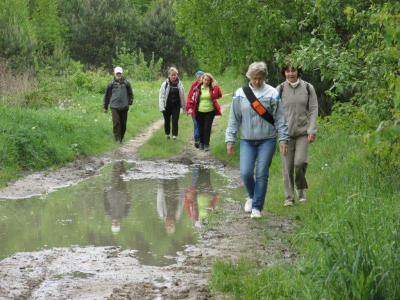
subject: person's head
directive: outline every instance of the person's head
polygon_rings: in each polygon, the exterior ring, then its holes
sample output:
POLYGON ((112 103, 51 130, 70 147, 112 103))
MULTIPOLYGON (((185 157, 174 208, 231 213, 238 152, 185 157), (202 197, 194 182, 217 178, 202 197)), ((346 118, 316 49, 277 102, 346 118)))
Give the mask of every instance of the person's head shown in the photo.
POLYGON ((175 231, 175 220, 172 218, 168 218, 165 222, 165 226, 166 230, 169 235, 173 234, 175 231))
POLYGON ((120 221, 118 219, 114 219, 112 220, 111 229, 113 234, 117 235, 120 231, 120 221))
POLYGON ((122 77, 123 69, 119 66, 117 66, 114 70, 114 75, 117 79, 121 79, 122 77))
POLYGON ((171 82, 175 82, 177 80, 178 76, 178 70, 176 68, 172 67, 171 67, 168 72, 168 78, 169 78, 171 82))
POLYGON ((265 81, 265 79, 268 73, 267 68, 265 62, 255 62, 250 65, 246 74, 246 76, 250 81, 253 87, 257 89, 260 88, 265 81))
POLYGON ((301 68, 296 68, 292 66, 290 62, 287 62, 284 67, 281 68, 281 75, 290 82, 294 83, 295 82, 299 79, 298 78, 302 76, 302 73, 301 68))
POLYGON ((201 78, 204 73, 205 72, 198 70, 200 71, 196 72, 195 77, 199 83, 201 80, 201 78))
POLYGON ((209 73, 204 73, 201 78, 203 86, 206 87, 207 87, 213 84, 214 83, 214 79, 212 75, 209 73))

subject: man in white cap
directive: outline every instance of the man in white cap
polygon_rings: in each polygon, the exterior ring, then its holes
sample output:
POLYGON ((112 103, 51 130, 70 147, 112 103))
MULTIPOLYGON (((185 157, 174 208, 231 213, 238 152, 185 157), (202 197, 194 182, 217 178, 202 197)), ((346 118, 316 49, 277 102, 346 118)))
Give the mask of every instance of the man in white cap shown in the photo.
POLYGON ((106 114, 108 111, 108 106, 110 106, 112 115, 113 126, 113 130, 114 136, 116 141, 122 143, 126 129, 127 117, 129 106, 132 105, 134 97, 133 91, 130 82, 125 79, 122 75, 124 70, 118 66, 114 70, 114 80, 109 83, 106 90, 103 103, 104 111, 106 114))

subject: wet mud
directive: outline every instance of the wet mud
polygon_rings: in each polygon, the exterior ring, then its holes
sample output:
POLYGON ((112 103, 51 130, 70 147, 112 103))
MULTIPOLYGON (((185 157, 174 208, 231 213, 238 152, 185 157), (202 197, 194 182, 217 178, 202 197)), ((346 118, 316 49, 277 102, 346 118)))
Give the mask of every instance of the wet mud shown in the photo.
MULTIPOLYGON (((260 221, 251 220, 248 214, 244 213, 242 207, 245 201, 239 202, 228 198, 218 209, 219 217, 209 224, 204 219, 198 228, 198 244, 188 246, 182 251, 178 253, 177 262, 168 266, 145 266, 137 260, 136 251, 115 246, 75 246, 47 249, 35 252, 19 252, 0 261, 0 299, 223 299, 222 295, 212 294, 207 283, 215 260, 236 261, 242 257, 261 266, 270 265, 284 262, 295 263, 295 257, 283 235, 293 231, 295 225, 294 221, 286 218, 268 215, 260 221), (259 237, 269 236, 268 241, 259 237)), ((106 154, 74 162, 59 170, 34 173, 24 178, 14 184, 0 191, 0 198, 24 198, 48 193, 63 186, 75 184, 97 174, 104 165, 120 160, 128 160, 137 159, 138 149, 164 121, 161 120, 151 126, 141 135, 125 143, 118 149, 106 154)), ((229 178, 232 186, 241 186, 239 171, 224 166, 207 152, 196 150, 191 143, 177 156, 163 161, 163 163, 179 163, 185 165, 197 164, 215 168, 218 173, 229 178)))

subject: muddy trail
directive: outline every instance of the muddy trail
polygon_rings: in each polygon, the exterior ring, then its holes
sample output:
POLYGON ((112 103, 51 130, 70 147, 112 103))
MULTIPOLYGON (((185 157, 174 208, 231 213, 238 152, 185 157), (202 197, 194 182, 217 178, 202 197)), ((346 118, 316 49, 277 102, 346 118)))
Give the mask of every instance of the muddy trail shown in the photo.
MULTIPOLYGON (((284 238, 284 234, 291 232, 295 226, 294 221, 283 217, 268 216, 259 221, 252 220, 242 209, 244 198, 238 201, 234 199, 228 199, 214 209, 219 212, 210 225, 205 219, 196 228, 199 243, 189 244, 177 253, 173 264, 161 265, 142 264, 136 249, 127 249, 117 246, 78 246, 58 247, 30 252, 18 252, 7 257, 0 261, 0 299, 221 299, 222 295, 211 293, 208 283, 213 264, 217 260, 236 261, 242 257, 261 266, 269 265, 285 262, 293 263, 295 258, 289 250, 289 246, 284 238), (261 237, 266 235, 272 238, 267 243, 261 237)), ((107 165, 120 161, 135 161, 139 165, 138 150, 155 131, 163 125, 163 119, 147 128, 144 133, 126 142, 115 151, 73 162, 58 170, 48 170, 32 174, 21 179, 0 191, 0 199, 20 199, 38 195, 46 195, 63 187, 74 185, 94 177, 107 165)), ((209 153, 194 148, 192 142, 179 155, 165 160, 151 161, 151 169, 156 170, 166 165, 177 165, 190 168, 197 166, 214 169, 223 176, 230 179, 229 184, 234 187, 241 186, 239 171, 225 166, 209 153)))

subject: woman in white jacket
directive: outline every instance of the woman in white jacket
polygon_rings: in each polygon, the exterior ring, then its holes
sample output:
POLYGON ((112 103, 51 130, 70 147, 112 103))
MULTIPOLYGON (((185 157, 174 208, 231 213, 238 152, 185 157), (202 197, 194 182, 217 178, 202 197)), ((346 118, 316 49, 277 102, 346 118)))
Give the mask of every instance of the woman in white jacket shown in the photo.
POLYGON ((178 124, 181 107, 185 113, 186 100, 184 88, 182 83, 178 77, 178 71, 175 67, 171 67, 168 73, 168 77, 165 82, 161 86, 159 93, 159 110, 163 113, 164 119, 164 128, 167 139, 170 139, 171 127, 171 116, 172 118, 172 136, 175 141, 178 135, 178 124))

